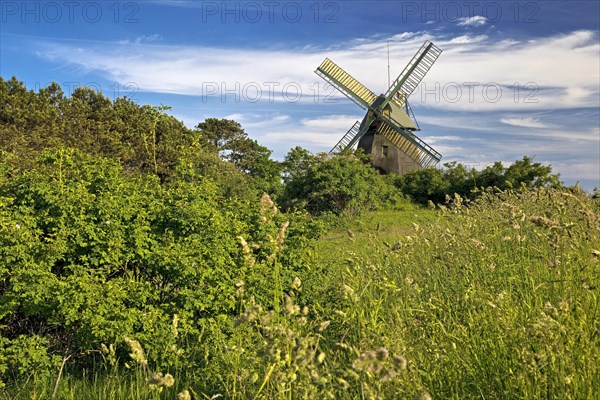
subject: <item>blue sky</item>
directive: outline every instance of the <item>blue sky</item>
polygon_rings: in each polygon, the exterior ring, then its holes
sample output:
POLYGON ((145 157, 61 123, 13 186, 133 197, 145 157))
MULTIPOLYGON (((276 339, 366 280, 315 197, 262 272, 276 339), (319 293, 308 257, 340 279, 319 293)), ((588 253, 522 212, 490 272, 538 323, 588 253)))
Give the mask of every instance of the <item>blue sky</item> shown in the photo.
POLYGON ((600 186, 600 1, 210 1, 164 0, 126 1, 0 1, 0 75, 6 79, 14 75, 33 89, 57 81, 68 94, 74 87, 85 85, 101 90, 107 97, 128 96, 143 104, 172 105, 171 113, 191 127, 209 117, 230 118, 240 122, 250 136, 274 151, 274 158, 281 159, 296 144, 315 152, 328 151, 356 120, 363 118, 363 110, 325 84, 313 71, 327 56, 376 93, 386 92, 388 79, 387 52, 389 46, 392 81, 426 39, 431 40, 444 51, 410 100, 422 131, 418 135, 444 155, 441 162, 458 161, 479 169, 498 159, 507 164, 526 155, 552 166, 569 185, 579 180, 587 190, 600 186))

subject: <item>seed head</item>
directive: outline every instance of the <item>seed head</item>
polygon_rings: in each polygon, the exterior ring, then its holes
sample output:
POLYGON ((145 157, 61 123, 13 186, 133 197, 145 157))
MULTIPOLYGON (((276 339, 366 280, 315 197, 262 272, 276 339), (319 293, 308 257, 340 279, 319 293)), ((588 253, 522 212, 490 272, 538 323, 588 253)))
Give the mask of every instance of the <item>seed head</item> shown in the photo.
POLYGON ((329 326, 331 321, 327 320, 320 323, 319 327, 319 331, 324 331, 329 326))
POLYGON ((299 306, 295 305, 290 297, 286 294, 284 298, 286 312, 290 315, 294 315, 298 313, 300 310, 299 306))
POLYGON ((132 352, 130 353, 130 357, 135 361, 142 365, 147 365, 148 362, 142 347, 139 342, 126 336, 123 338, 130 348, 132 352))
POLYGON ((403 357, 398 355, 394 355, 392 358, 393 363, 397 368, 399 370, 406 370, 407 368, 407 360, 403 357))
POLYGON ((302 283, 300 279, 301 278, 295 277, 292 284, 292 288, 296 290, 297 290, 301 289, 302 283))
POLYGON ((389 353, 387 349, 383 347, 380 347, 376 352, 376 356, 378 360, 384 360, 388 357, 389 353))
POLYGON ((178 315, 176 314, 174 314, 172 322, 172 333, 174 337, 177 337, 178 335, 178 323, 180 319, 178 315))
POLYGON ((174 384, 174 379, 172 375, 168 373, 164 375, 160 372, 153 372, 148 379, 148 384, 153 387, 161 387, 159 386, 172 387, 174 384))
POLYGON ((318 355, 317 360, 317 361, 320 365, 321 364, 324 362, 325 358, 325 354, 322 352, 318 355))
POLYGON ((177 400, 191 400, 191 396, 189 391, 187 390, 185 390, 181 392, 177 395, 177 400))

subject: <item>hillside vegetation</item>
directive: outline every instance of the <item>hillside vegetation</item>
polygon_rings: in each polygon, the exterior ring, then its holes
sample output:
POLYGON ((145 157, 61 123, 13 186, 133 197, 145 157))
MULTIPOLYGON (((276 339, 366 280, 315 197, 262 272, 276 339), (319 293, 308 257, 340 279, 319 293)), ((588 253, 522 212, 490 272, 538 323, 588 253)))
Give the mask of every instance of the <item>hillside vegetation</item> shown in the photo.
POLYGON ((526 158, 512 165, 472 173, 459 164, 440 170, 427 169, 402 177, 381 176, 356 155, 314 155, 300 148, 292 149, 282 164, 270 159, 270 151, 249 138, 237 122, 210 118, 191 130, 165 113, 166 107, 140 106, 125 99, 111 101, 88 89, 78 89, 67 99, 56 84, 35 94, 13 78, 0 84, 0 399, 262 399, 526 398, 587 399, 600 391, 598 289, 600 274, 600 200, 575 188, 564 189, 550 168, 526 158), (426 209, 409 200, 430 204, 426 209))

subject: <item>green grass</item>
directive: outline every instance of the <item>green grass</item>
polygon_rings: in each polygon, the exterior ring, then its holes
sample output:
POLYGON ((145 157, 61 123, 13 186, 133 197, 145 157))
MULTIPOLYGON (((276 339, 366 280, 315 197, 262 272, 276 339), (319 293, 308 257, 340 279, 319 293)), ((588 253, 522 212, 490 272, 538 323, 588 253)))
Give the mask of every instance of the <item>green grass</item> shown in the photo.
POLYGON ((356 256, 373 257, 381 250, 395 244, 399 240, 413 232, 415 228, 414 224, 421 225, 430 223, 437 218, 437 214, 431 210, 416 208, 409 210, 384 210, 368 212, 361 216, 355 218, 347 217, 339 220, 332 229, 318 241, 315 251, 316 258, 315 262, 323 264, 334 264, 343 262, 346 256, 356 256))
MULTIPOLYGON (((175 372, 177 389, 166 389, 161 393, 150 391, 144 376, 95 373, 85 378, 66 372, 57 399, 116 399, 175 398, 177 391, 188 388, 203 399, 219 394, 226 398, 300 399, 304 398, 375 399, 429 398, 472 399, 593 399, 600 391, 598 364, 600 357, 598 286, 600 282, 600 204, 578 193, 541 190, 533 192, 484 195, 480 202, 465 208, 458 199, 445 210, 374 211, 356 219, 343 219, 317 242, 304 271, 297 271, 304 280, 287 293, 280 313, 264 309, 248 297, 243 301, 246 311, 235 326, 216 321, 205 329, 214 333, 186 341, 204 344, 204 356, 198 355, 198 366, 175 372)), ((52 377, 38 383, 36 398, 47 398, 55 381, 52 377)), ((30 384, 19 398, 33 398, 30 384)))

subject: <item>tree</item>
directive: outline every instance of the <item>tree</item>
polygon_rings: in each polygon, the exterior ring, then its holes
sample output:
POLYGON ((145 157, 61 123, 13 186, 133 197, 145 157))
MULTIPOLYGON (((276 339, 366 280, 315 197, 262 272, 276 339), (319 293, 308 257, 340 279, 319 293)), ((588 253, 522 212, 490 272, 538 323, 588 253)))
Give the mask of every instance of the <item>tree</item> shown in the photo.
POLYGON ((522 160, 518 160, 516 161, 508 167, 503 177, 505 186, 511 186, 517 188, 521 186, 528 188, 551 187, 556 187, 561 186, 558 174, 552 174, 552 167, 549 165, 543 165, 537 162, 533 163, 530 157, 524 156, 522 160))
POLYGON ((316 157, 309 151, 297 145, 296 147, 290 150, 286 156, 282 164, 282 173, 284 184, 300 177, 307 172, 310 166, 316 161, 316 157))
POLYGON ((204 144, 207 148, 216 151, 224 159, 234 164, 238 170, 245 173, 254 178, 255 185, 261 191, 277 194, 280 190, 281 185, 280 178, 280 164, 270 158, 272 151, 249 137, 239 123, 233 120, 209 118, 196 126, 196 130, 200 132, 204 144))

